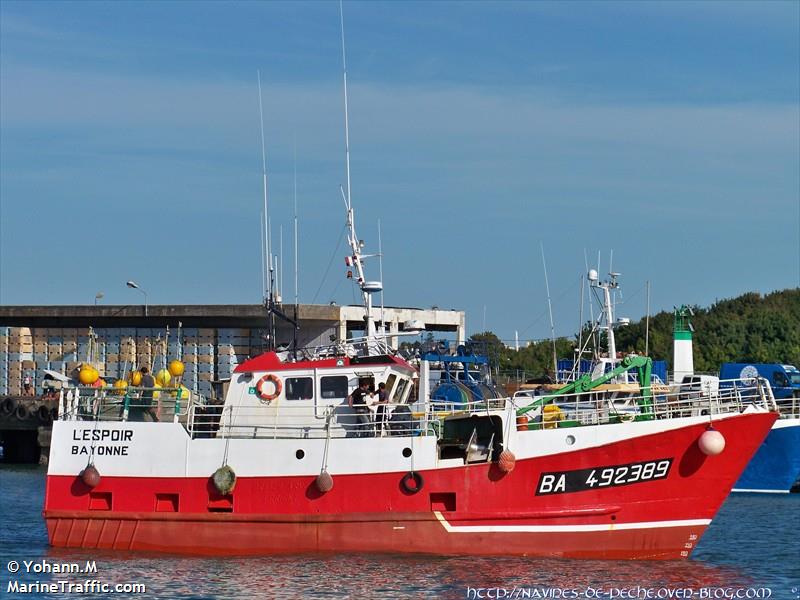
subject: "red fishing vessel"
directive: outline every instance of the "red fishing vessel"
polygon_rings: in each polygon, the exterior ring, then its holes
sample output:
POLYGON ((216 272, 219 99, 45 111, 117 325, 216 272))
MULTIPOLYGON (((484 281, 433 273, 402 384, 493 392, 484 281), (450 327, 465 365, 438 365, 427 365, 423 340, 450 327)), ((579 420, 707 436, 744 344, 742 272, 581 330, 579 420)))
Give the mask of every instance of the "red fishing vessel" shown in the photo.
POLYGON ((419 370, 394 352, 376 328, 371 296, 383 286, 364 277, 362 248, 354 227, 348 159, 346 204, 349 230, 348 274, 364 295, 365 336, 326 347, 266 353, 237 366, 222 406, 208 406, 198 395, 186 400, 179 388, 159 391, 130 387, 125 390, 67 386, 60 391, 60 417, 54 424, 43 514, 52 546, 154 551, 210 555, 346 551, 557 556, 585 558, 674 559, 688 556, 778 416, 768 389, 758 388, 751 397, 718 398, 707 406, 679 389, 659 390, 650 385, 649 359, 629 357, 598 379, 580 379, 558 393, 519 406, 514 399, 475 394, 460 402, 442 401, 428 393, 425 362, 419 370), (610 400, 598 386, 632 370, 638 371, 638 393, 610 400), (381 411, 369 406, 369 385, 386 384, 381 411), (160 403, 160 421, 144 421, 152 401, 160 403))

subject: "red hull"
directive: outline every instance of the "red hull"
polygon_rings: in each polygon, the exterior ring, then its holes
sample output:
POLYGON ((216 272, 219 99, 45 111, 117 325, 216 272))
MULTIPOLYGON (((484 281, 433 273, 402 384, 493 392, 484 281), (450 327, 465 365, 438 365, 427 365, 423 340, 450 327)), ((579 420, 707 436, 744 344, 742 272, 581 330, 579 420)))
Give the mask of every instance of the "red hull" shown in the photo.
POLYGON ((706 529, 704 525, 593 532, 523 533, 448 533, 430 513, 424 517, 411 513, 392 514, 393 520, 374 520, 374 515, 352 514, 340 520, 286 522, 268 517, 239 519, 191 515, 178 519, 173 515, 166 519, 151 513, 113 517, 89 518, 64 514, 47 519, 49 535, 53 546, 165 552, 202 555, 230 555, 292 553, 327 551, 435 553, 445 555, 525 555, 604 559, 676 559, 686 557, 706 529))
POLYGON ((518 461, 513 472, 503 475, 494 464, 424 471, 424 488, 416 494, 404 491, 399 483, 403 474, 334 475, 334 489, 323 495, 316 490, 313 477, 265 477, 239 478, 231 500, 216 497, 208 478, 107 477, 92 491, 75 476, 48 476, 45 512, 51 544, 60 547, 107 548, 202 554, 261 554, 283 552, 329 551, 416 552, 444 554, 505 554, 594 558, 631 558, 670 559, 687 557, 776 418, 775 414, 749 414, 714 422, 729 443, 721 455, 709 457, 701 453, 696 444, 706 425, 697 425, 583 450, 518 461), (668 458, 674 459, 667 478, 628 485, 552 495, 535 495, 541 473, 668 458))

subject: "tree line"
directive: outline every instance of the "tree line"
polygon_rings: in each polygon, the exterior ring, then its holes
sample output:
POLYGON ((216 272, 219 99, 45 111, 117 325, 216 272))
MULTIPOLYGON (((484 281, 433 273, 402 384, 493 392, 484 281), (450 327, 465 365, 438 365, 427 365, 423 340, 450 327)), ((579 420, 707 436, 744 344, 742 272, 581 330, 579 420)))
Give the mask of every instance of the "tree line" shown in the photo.
MULTIPOLYGON (((718 301, 708 308, 692 305, 694 367, 697 372, 717 372, 722 362, 760 362, 793 364, 800 367, 800 287, 770 293, 765 295, 755 292, 747 293, 735 298, 718 301)), ((471 335, 469 342, 484 347, 494 366, 501 372, 521 371, 534 376, 543 374, 553 368, 553 346, 550 340, 534 342, 518 351, 505 346, 493 332, 487 331, 471 335)), ((665 360, 671 370, 674 313, 663 311, 650 317, 649 354, 654 360, 665 360)), ((646 342, 646 318, 616 330, 617 351, 644 354, 646 342)), ((555 353, 558 358, 573 358, 576 338, 557 338, 555 353)), ((591 324, 588 324, 582 337, 588 334, 591 324)), ((601 347, 606 348, 605 343, 601 339, 601 347)))

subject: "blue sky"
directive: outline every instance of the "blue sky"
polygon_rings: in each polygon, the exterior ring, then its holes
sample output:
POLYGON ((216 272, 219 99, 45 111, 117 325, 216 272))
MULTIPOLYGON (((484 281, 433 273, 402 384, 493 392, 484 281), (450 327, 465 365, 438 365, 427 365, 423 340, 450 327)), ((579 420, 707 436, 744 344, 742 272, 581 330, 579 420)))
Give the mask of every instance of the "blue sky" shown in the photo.
MULTIPOLYGON (((557 333, 569 334, 577 328, 579 291, 585 252, 607 272, 610 250, 625 287, 619 314, 637 318, 645 313, 645 280, 651 280, 653 311, 684 303, 706 304, 747 291, 767 292, 800 284, 800 2, 635 2, 499 3, 345 2, 350 95, 353 198, 360 237, 375 251, 381 219, 387 304, 465 309, 470 333, 486 326, 504 339, 549 336, 540 243, 546 251, 557 333)), ((4 2, 0 4, 0 298, 2 304, 91 303, 97 290, 112 304, 137 303, 142 298, 123 284, 129 278, 141 283, 152 303, 257 303, 261 296, 260 251, 261 166, 256 71, 261 69, 275 248, 283 224, 285 297, 293 298, 291 238, 293 147, 297 143, 301 302, 352 302, 356 295, 344 276, 344 244, 335 252, 345 218, 338 187, 345 180, 338 4, 334 3, 4 2)))

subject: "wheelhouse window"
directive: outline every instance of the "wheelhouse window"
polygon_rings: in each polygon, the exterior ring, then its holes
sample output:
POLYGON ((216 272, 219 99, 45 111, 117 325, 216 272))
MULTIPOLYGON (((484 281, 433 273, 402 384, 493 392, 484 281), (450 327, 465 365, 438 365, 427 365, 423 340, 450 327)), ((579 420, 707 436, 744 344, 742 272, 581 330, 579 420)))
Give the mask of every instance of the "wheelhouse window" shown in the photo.
POLYGON ((388 377, 386 381, 386 389, 387 397, 390 402, 394 402, 394 388, 397 378, 397 374, 391 373, 388 377))
POLYGON ((402 378, 398 378, 397 384, 391 401, 395 403, 401 403, 403 400, 404 393, 408 383, 406 379, 402 378))
POLYGON ((309 377, 298 377, 294 378, 286 378, 285 383, 286 391, 285 395, 287 400, 309 400, 313 398, 313 379, 309 377))
POLYGON ((321 396, 323 399, 344 398, 348 396, 348 376, 323 376, 320 380, 321 396))

